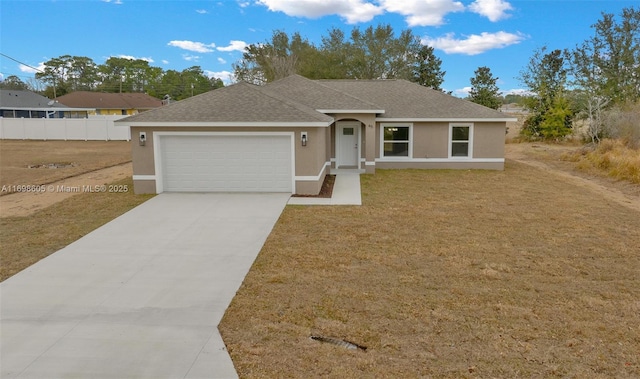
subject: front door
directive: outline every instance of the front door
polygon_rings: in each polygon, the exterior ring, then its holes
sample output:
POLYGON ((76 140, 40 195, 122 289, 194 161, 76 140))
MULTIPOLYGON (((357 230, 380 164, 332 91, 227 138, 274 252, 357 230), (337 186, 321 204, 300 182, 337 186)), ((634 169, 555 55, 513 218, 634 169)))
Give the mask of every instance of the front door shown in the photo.
POLYGON ((336 132, 336 168, 358 168, 358 154, 359 150, 358 147, 360 123, 358 122, 344 122, 340 123, 337 123, 336 132))

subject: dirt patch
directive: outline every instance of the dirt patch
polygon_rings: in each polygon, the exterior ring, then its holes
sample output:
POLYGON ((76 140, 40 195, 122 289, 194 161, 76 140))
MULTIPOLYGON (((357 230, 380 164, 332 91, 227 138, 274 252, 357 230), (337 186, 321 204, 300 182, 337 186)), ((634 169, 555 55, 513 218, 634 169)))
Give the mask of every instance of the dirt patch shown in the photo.
POLYGON ((73 163, 46 163, 44 164, 28 165, 27 167, 31 169, 51 169, 68 168, 73 167, 76 165, 73 163))
POLYGON ((576 151, 582 147, 574 145, 561 145, 530 143, 514 143, 505 145, 505 157, 537 168, 568 181, 579 187, 586 188, 599 194, 608 200, 612 201, 636 211, 640 211, 640 186, 624 181, 618 181, 602 176, 593 176, 575 169, 575 164, 561 160, 561 154, 576 151))
POLYGON ((299 197, 322 198, 331 198, 335 181, 335 175, 326 175, 322 186, 319 195, 291 195, 294 197, 299 197))
POLYGON ((105 168, 123 164, 131 161, 131 142, 125 141, 46 141, 0 140, 0 188, 4 188, 0 195, 8 195, 15 188, 53 183, 67 178, 105 168))
POLYGON ((38 211, 76 195, 83 193, 95 193, 104 192, 117 193, 133 191, 129 185, 123 186, 116 186, 112 183, 132 177, 132 163, 123 164, 74 176, 70 178, 43 185, 28 187, 29 192, 16 192, 0 197, 0 217, 22 217, 31 215, 38 211))

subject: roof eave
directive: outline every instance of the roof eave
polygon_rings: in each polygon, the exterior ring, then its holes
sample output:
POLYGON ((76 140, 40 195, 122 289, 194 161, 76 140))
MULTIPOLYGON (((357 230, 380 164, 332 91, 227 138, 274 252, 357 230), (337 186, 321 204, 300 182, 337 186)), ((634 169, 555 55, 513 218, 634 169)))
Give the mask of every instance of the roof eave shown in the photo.
POLYGON ((316 122, 237 122, 153 122, 149 121, 145 122, 128 122, 125 120, 114 121, 120 126, 141 127, 266 127, 329 127, 334 121, 316 122))
POLYGON ((5 110, 13 110, 36 111, 95 111, 95 108, 82 108, 60 107, 16 107, 2 106, 0 109, 5 110))
POLYGON ((363 110, 353 109, 316 109, 318 112, 327 114, 330 113, 334 114, 339 113, 351 113, 372 114, 384 114, 386 110, 380 109, 367 109, 363 110))
POLYGON ((384 122, 515 122, 519 120, 516 118, 484 118, 480 117, 474 118, 391 118, 377 117, 375 121, 384 122))

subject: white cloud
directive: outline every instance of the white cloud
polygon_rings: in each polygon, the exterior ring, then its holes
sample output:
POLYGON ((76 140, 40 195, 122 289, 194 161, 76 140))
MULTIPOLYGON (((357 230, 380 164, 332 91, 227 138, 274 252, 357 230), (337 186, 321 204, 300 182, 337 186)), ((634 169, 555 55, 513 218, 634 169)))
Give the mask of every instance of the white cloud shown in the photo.
POLYGON ((383 8, 375 5, 364 0, 257 0, 257 4, 265 6, 271 11, 276 12, 282 12, 290 16, 311 18, 313 19, 335 14, 345 19, 347 23, 352 24, 371 21, 374 17, 383 13, 383 8))
POLYGON ((230 84, 234 82, 235 78, 232 72, 228 71, 225 71, 215 72, 207 70, 203 70, 205 75, 210 78, 214 77, 222 80, 225 85, 226 85, 230 84))
POLYGON ((209 11, 202 9, 200 9, 195 11, 199 14, 207 14, 208 12, 209 11))
POLYGON ((528 96, 535 94, 529 90, 525 89, 512 89, 508 90, 502 91, 503 95, 507 95, 511 94, 515 95, 528 96))
POLYGON ((112 3, 118 5, 120 5, 124 3, 120 0, 102 0, 103 2, 108 3, 112 3))
POLYGON ((237 51, 243 52, 244 50, 248 45, 246 42, 237 40, 231 40, 228 46, 224 47, 218 47, 217 50, 220 51, 226 52, 237 51))
POLYGON ((468 96, 471 90, 471 88, 469 85, 468 87, 464 87, 453 91, 454 95, 458 97, 463 97, 463 98, 468 96))
POLYGON ((45 67, 44 62, 40 62, 37 67, 34 67, 38 69, 37 70, 31 67, 21 64, 18 65, 20 71, 24 73, 33 74, 44 71, 45 67))
POLYGON ((136 57, 128 55, 118 55, 117 58, 120 58, 132 60, 141 60, 146 61, 150 63, 153 63, 154 61, 152 58, 148 57, 136 57))
POLYGON ((220 64, 226 64, 227 62, 226 60, 222 58, 219 58, 217 59, 220 64))
POLYGON ((513 8, 510 3, 504 0, 476 0, 468 7, 471 11, 487 17, 490 21, 495 22, 510 16, 507 12, 514 9, 513 8))
POLYGON ((502 48, 519 43, 525 39, 525 36, 520 33, 516 34, 501 31, 496 33, 492 33, 484 32, 479 35, 470 35, 463 39, 457 39, 454 33, 449 33, 441 37, 436 38, 424 37, 422 43, 443 51, 448 54, 456 54, 475 55, 483 53, 489 50, 502 48))
POLYGON ((465 8, 462 2, 450 0, 406 0, 402 1, 394 0, 380 0, 380 4, 386 11, 403 15, 407 23, 410 27, 417 26, 436 26, 444 24, 444 16, 449 13, 463 11, 465 8))
POLYGON ((169 41, 168 45, 180 48, 186 50, 194 52, 202 53, 206 53, 213 52, 215 47, 214 43, 209 44, 205 44, 201 42, 188 41, 184 40, 180 41, 179 40, 169 41))
POLYGON ((161 62, 166 65, 168 65, 170 62, 167 60, 162 60, 161 62))
POLYGON ((193 61, 195 62, 199 61, 201 57, 200 56, 185 54, 182 56, 184 60, 191 62, 193 61))

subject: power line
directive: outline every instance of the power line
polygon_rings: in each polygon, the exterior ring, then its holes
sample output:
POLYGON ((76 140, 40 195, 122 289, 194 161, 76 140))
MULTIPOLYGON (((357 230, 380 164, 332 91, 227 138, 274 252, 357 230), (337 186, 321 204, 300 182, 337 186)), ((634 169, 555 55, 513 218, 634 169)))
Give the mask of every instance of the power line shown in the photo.
POLYGON ((0 52, 0 55, 13 61, 30 68, 40 72, 45 72, 40 69, 27 64, 9 56, 5 54, 0 52))

